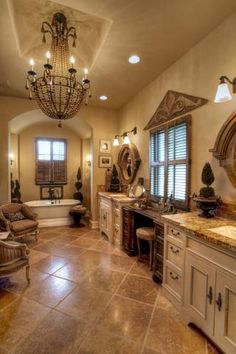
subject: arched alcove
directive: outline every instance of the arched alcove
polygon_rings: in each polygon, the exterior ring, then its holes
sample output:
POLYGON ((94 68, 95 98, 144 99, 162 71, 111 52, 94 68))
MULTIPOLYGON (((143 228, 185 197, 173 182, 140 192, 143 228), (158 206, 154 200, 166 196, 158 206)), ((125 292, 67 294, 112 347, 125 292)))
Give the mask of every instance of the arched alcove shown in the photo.
POLYGON ((22 198, 23 201, 40 198, 40 187, 36 186, 34 181, 35 161, 35 138, 38 137, 64 138, 68 140, 67 159, 68 174, 67 183, 64 187, 64 197, 73 198, 73 193, 76 191, 74 185, 78 168, 80 166, 82 173, 82 182, 83 184, 82 191, 84 195, 84 203, 90 209, 91 189, 91 177, 90 175, 92 166, 88 165, 88 155, 91 155, 91 143, 92 129, 89 124, 78 117, 67 121, 63 122, 62 128, 58 128, 57 122, 47 117, 39 110, 33 110, 21 114, 13 118, 9 123, 10 145, 11 150, 14 144, 15 160, 11 167, 11 171, 14 171, 14 179, 19 179, 21 184, 22 198))

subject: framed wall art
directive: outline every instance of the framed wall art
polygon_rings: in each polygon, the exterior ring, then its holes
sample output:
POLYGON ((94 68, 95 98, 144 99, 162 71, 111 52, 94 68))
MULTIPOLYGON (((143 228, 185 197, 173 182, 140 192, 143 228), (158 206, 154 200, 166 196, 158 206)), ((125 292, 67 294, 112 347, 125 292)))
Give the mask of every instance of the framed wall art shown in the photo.
POLYGON ((107 154, 111 153, 111 140, 100 139, 100 143, 99 150, 100 148, 100 153, 109 153, 107 154))
POLYGON ((40 199, 42 200, 59 199, 63 199, 63 186, 60 186, 53 185, 49 186, 40 186, 40 199))
POLYGON ((99 156, 99 167, 102 168, 107 168, 112 167, 112 156, 100 155, 99 156))

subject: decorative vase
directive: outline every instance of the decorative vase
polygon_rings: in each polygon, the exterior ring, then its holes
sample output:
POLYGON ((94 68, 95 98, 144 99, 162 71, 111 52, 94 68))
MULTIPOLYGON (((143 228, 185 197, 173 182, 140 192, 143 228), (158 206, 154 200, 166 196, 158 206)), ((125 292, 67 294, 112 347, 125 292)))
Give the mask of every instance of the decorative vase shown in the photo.
POLYGON ((198 216, 205 218, 210 218, 214 217, 214 211, 221 206, 222 202, 220 197, 207 198, 201 197, 193 197, 193 201, 196 203, 196 207, 202 211, 202 213, 198 216))

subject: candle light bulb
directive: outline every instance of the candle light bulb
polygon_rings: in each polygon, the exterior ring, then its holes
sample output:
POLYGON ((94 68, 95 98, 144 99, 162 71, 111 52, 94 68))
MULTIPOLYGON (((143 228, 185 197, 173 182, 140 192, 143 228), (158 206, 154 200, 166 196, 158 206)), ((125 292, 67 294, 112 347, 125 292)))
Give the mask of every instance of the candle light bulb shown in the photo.
POLYGON ((35 63, 34 59, 30 59, 29 63, 31 67, 32 71, 33 71, 35 63))
POLYGON ((51 55, 50 51, 47 51, 46 53, 46 57, 47 59, 51 59, 51 55))
POLYGON ((88 73, 88 69, 86 68, 84 68, 85 79, 87 79, 88 73))
POLYGON ((72 64, 72 68, 74 63, 75 63, 75 59, 72 55, 70 58, 70 63, 72 64))

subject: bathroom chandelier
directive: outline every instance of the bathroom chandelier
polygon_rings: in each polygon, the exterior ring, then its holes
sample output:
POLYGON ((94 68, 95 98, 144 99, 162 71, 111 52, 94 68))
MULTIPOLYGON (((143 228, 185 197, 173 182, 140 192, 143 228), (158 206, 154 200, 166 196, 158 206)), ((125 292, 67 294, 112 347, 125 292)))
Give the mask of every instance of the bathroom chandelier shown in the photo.
POLYGON ((48 117, 58 120, 58 127, 62 126, 61 121, 74 117, 83 103, 87 104, 88 97, 91 97, 90 92, 90 81, 87 76, 89 71, 84 68, 84 76, 80 82, 76 74, 77 71, 74 67, 75 59, 72 55, 69 59, 69 38, 71 37, 73 41, 73 47, 75 47, 76 35, 76 31, 75 27, 67 27, 67 20, 63 13, 57 13, 53 16, 51 25, 47 22, 42 23, 41 31, 43 34, 43 43, 46 43, 46 34, 51 34, 51 52, 46 52, 46 62, 44 65, 44 72, 41 77, 37 77, 37 73, 34 69, 34 60, 30 59, 31 70, 27 72, 26 88, 29 92, 29 99, 35 98, 39 107, 48 117))
POLYGON ((115 137, 113 141, 113 146, 118 146, 120 145, 119 140, 118 138, 121 137, 123 138, 123 143, 122 141, 123 146, 125 144, 130 144, 130 140, 128 134, 133 133, 134 135, 137 134, 137 127, 134 127, 132 130, 124 132, 123 134, 119 135, 115 135, 115 137))
POLYGON ((232 80, 231 80, 226 76, 221 76, 220 79, 220 83, 217 88, 217 90, 214 101, 216 103, 221 103, 226 102, 232 99, 232 98, 227 82, 231 84, 233 89, 233 93, 236 93, 236 78, 235 78, 232 80))

